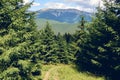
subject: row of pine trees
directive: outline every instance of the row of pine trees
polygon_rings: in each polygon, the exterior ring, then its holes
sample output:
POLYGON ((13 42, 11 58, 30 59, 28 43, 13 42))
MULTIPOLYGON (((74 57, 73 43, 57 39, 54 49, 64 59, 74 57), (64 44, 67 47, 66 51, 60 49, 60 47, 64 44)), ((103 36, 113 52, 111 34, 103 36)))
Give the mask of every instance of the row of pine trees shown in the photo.
POLYGON ((104 0, 104 8, 97 7, 97 11, 98 10, 94 18, 91 23, 87 24, 84 22, 86 22, 82 16, 80 23, 79 28, 74 34, 66 33, 62 35, 60 33, 56 34, 54 32, 51 27, 51 26, 47 21, 46 26, 44 29, 38 30, 38 29, 34 21, 34 15, 35 13, 28 11, 28 9, 32 3, 24 5, 23 0, 0 0, 0 80, 41 80, 40 76, 41 74, 41 65, 44 64, 56 64, 60 63, 67 64, 76 64, 78 68, 79 71, 85 71, 90 72, 96 75, 101 75, 106 77, 106 80, 119 80, 120 72, 120 1, 118 0, 104 0))

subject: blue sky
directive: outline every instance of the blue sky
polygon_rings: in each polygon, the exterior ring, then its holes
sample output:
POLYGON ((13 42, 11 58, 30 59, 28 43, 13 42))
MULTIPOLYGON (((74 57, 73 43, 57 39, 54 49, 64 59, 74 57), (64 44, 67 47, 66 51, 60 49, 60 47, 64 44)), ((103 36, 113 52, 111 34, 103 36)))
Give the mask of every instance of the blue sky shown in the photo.
MULTIPOLYGON (((35 11, 42 9, 54 8, 55 9, 66 9, 70 8, 77 9, 84 11, 90 12, 94 12, 96 6, 97 8, 98 5, 103 6, 102 4, 103 4, 101 0, 34 0, 33 6, 32 4, 32 6, 31 6, 30 10, 35 11)), ((33 0, 24 0, 24 3, 28 3, 32 1, 33 1, 33 0)))

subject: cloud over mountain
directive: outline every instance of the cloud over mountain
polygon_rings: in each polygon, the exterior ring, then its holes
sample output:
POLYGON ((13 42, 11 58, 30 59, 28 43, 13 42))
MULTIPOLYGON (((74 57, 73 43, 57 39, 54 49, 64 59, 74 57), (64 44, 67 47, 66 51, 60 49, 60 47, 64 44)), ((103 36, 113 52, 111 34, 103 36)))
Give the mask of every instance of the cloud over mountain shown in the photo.
MULTIPOLYGON (((68 8, 77 9, 83 11, 90 12, 94 12, 97 10, 95 9, 98 5, 103 6, 103 4, 102 0, 34 0, 34 1, 33 4, 30 9, 34 11, 39 10, 44 8, 48 9, 46 8, 59 9, 70 9, 68 8)), ((33 1, 33 0, 23 0, 25 5, 27 3, 28 3, 33 1)))
MULTIPOLYGON (((32 0, 23 0, 24 4, 26 4, 32 2, 32 0)), ((32 6, 40 6, 40 3, 34 2, 33 2, 32 6)))
POLYGON ((56 0, 56 2, 48 2, 44 4, 45 8, 49 8, 58 9, 69 9, 70 8, 77 9, 88 12, 94 12, 96 7, 101 4, 102 4, 101 0, 63 0, 61 3, 60 0, 56 0))

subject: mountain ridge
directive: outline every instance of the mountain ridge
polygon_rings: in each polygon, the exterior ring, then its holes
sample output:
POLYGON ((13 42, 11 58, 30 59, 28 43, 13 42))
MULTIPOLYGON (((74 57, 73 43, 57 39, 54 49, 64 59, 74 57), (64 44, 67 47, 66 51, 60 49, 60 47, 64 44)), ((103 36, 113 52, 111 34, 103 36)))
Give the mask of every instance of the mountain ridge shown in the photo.
POLYGON ((91 18, 93 14, 88 12, 81 11, 76 9, 40 9, 40 10, 35 13, 37 13, 36 16, 37 19, 41 18, 46 19, 53 20, 61 22, 74 23, 76 23, 80 21, 81 19, 80 15, 81 16, 84 16, 86 21, 90 22, 91 20, 91 18))

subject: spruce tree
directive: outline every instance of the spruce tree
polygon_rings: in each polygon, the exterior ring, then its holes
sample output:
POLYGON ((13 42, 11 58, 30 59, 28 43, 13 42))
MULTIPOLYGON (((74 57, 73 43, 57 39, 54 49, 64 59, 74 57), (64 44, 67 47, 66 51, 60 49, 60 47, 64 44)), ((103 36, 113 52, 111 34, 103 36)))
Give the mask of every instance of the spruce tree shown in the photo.
POLYGON ((120 49, 120 25, 119 27, 120 21, 119 12, 120 8, 120 4, 118 3, 112 2, 114 1, 109 2, 106 0, 105 1, 105 8, 103 9, 98 8, 98 12, 96 14, 96 19, 94 20, 93 21, 90 27, 88 36, 85 36, 84 41, 79 41, 81 42, 79 46, 80 48, 80 49, 77 53, 77 65, 84 70, 86 70, 97 74, 101 74, 106 76, 110 78, 108 79, 115 80, 119 80, 120 68, 120 55, 119 57, 120 49))
POLYGON ((65 38, 67 50, 69 57, 69 61, 70 63, 74 63, 75 59, 75 54, 77 49, 76 44, 75 38, 76 39, 74 34, 66 33, 63 35, 64 40, 65 38))
POLYGON ((0 80, 32 80, 36 79, 36 77, 40 75, 40 66, 37 61, 35 62, 33 61, 32 56, 34 54, 33 49, 34 46, 32 45, 35 43, 34 40, 35 38, 36 26, 33 20, 33 13, 31 13, 27 10, 30 6, 32 4, 29 4, 23 5, 23 0, 0 0, 0 80))
POLYGON ((56 54, 58 57, 58 59, 59 63, 63 63, 68 64, 70 62, 69 57, 70 56, 67 49, 67 44, 65 40, 61 34, 59 32, 58 35, 57 34, 55 41, 56 39, 57 45, 57 49, 56 54))
POLYGON ((40 47, 39 45, 40 49, 39 52, 40 50, 40 60, 41 60, 45 63, 52 63, 56 62, 57 57, 56 54, 56 47, 57 45, 55 41, 55 35, 51 28, 50 24, 49 23, 48 21, 46 24, 46 26, 42 31, 41 29, 40 36, 40 41, 41 39, 40 43, 40 47))

